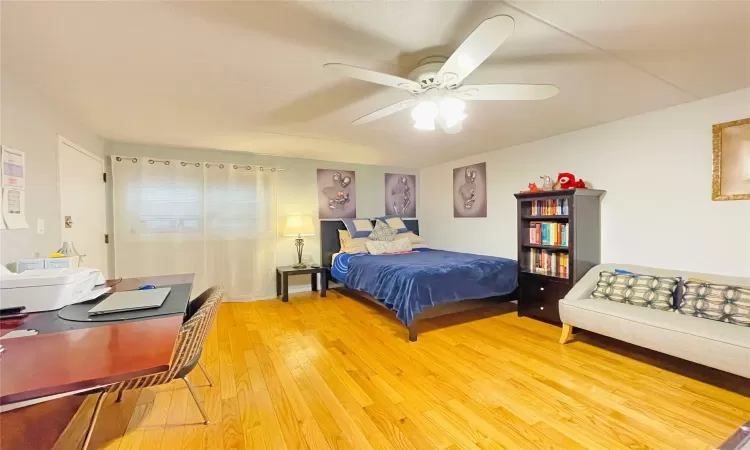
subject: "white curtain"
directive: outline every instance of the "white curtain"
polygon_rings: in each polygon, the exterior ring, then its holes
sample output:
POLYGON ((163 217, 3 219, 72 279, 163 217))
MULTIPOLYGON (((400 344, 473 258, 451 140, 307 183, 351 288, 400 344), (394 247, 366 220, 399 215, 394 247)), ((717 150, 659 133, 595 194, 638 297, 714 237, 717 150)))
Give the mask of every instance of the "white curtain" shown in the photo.
POLYGON ((115 265, 116 276, 124 278, 185 273, 195 273, 194 295, 211 285, 222 284, 231 300, 248 300, 275 297, 276 227, 276 172, 258 167, 223 163, 188 162, 112 156, 113 186, 115 265))

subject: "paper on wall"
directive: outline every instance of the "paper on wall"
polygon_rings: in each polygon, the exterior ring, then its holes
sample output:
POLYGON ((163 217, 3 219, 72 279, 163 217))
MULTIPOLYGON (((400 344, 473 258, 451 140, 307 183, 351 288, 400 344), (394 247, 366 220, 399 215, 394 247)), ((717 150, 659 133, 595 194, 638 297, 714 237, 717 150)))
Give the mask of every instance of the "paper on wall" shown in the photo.
POLYGON ((25 189, 25 152, 3 145, 2 148, 2 186, 4 187, 20 189, 21 190, 25 189))
POLYGON ((2 215, 8 229, 17 229, 28 228, 28 224, 26 220, 25 207, 25 191, 13 188, 3 188, 2 197, 2 215))

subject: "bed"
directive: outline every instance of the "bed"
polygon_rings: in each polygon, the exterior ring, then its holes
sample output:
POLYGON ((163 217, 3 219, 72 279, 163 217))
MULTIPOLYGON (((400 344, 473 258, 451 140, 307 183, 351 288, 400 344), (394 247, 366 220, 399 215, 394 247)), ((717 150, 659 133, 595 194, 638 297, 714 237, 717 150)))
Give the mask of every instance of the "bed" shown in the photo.
MULTIPOLYGON (((516 299, 517 279, 517 262, 510 259, 451 252, 427 248, 415 249, 413 253, 388 255, 352 254, 340 253, 339 230, 345 230, 344 222, 338 221, 321 221, 321 262, 328 272, 328 279, 333 279, 343 284, 346 291, 356 297, 371 301, 394 312, 397 318, 408 328, 410 341, 417 341, 419 320, 449 314, 486 305, 486 302, 504 302, 516 299)), ((403 220, 406 227, 415 234, 419 234, 418 220, 403 220)))

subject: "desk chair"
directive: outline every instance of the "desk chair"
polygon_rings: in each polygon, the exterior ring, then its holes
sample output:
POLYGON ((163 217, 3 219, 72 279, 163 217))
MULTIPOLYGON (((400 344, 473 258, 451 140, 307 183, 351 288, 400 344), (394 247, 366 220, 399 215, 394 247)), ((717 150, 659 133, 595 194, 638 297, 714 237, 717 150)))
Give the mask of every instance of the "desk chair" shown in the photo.
MULTIPOLYGON (((208 289, 199 296, 189 302, 184 320, 186 323, 199 310, 202 305, 207 302, 213 293, 213 289, 208 289)), ((202 352, 202 347, 198 352, 185 366, 184 375, 192 371, 192 370, 196 365, 200 368, 208 382, 210 387, 213 387, 213 382, 204 366, 200 363, 200 359, 202 352)), ((116 402, 120 402, 121 401, 124 390, 119 390, 116 402)), ((177 378, 182 378, 178 373, 177 378)))
POLYGON ((192 383, 188 380, 187 375, 197 365, 203 345, 214 321, 223 297, 223 292, 221 286, 214 286, 207 290, 191 303, 201 300, 196 310, 189 312, 191 317, 182 324, 178 335, 169 369, 167 371, 114 384, 104 388, 97 399, 91 421, 86 433, 82 449, 86 450, 89 444, 93 430, 105 396, 109 393, 118 392, 118 399, 124 391, 130 389, 140 389, 168 383, 178 378, 184 381, 201 413, 205 424, 209 424, 210 422, 205 410, 197 395, 192 383))
MULTIPOLYGON (((191 301, 188 306, 188 310, 185 319, 185 321, 189 320, 210 297, 212 292, 209 288, 199 296, 191 301)), ((194 358, 198 366, 204 375, 208 382, 210 387, 213 387, 213 382, 206 369, 200 361, 200 359, 202 352, 202 346, 198 353, 194 358)), ((193 360, 186 366, 194 367, 193 360)), ((121 399, 122 391, 118 395, 118 401, 121 399)))

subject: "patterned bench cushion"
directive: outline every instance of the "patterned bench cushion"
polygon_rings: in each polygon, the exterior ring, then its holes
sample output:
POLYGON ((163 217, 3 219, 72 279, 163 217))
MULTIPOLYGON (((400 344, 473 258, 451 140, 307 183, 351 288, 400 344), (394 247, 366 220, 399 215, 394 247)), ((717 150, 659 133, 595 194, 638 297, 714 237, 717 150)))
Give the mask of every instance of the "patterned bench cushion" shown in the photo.
POLYGON ((678 308, 679 313, 738 325, 750 327, 750 288, 693 281, 686 281, 683 286, 683 292, 678 308))
POLYGON ((674 294, 680 279, 671 277, 660 277, 636 274, 619 274, 603 270, 600 274, 596 287, 591 296, 595 298, 605 299, 616 302, 662 310, 673 310, 674 294))

